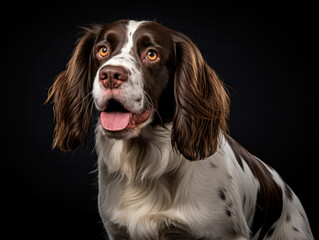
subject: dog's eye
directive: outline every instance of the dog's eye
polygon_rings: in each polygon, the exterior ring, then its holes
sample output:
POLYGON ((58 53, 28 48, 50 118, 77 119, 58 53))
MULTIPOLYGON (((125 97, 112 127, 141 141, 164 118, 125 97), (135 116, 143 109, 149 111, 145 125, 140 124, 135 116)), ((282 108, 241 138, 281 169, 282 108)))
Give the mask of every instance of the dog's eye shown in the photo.
POLYGON ((149 50, 146 55, 147 57, 150 61, 154 61, 158 58, 158 54, 153 50, 149 50))
POLYGON ((107 47, 102 47, 101 49, 100 47, 99 54, 103 57, 104 57, 108 55, 108 51, 107 47))

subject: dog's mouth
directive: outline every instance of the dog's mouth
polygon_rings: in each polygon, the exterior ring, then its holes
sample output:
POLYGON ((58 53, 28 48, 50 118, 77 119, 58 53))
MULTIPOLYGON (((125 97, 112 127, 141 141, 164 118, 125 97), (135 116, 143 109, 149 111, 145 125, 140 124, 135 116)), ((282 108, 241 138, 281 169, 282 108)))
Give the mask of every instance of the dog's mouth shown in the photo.
POLYGON ((120 102, 113 98, 111 98, 107 103, 106 109, 102 112, 101 111, 100 119, 102 126, 105 130, 113 132, 117 132, 130 129, 133 129, 137 127, 137 125, 145 122, 150 118, 151 114, 151 110, 146 109, 141 113, 135 113, 131 112, 123 106, 120 102))

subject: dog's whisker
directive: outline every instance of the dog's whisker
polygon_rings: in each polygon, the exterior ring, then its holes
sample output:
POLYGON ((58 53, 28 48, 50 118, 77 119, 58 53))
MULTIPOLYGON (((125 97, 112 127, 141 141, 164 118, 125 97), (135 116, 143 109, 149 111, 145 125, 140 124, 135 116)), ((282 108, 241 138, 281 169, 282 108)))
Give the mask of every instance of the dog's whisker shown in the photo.
POLYGON ((145 99, 148 105, 149 105, 148 107, 152 108, 157 115, 158 115, 161 125, 163 125, 163 122, 160 114, 154 106, 151 98, 149 94, 144 90, 144 93, 146 97, 145 99))

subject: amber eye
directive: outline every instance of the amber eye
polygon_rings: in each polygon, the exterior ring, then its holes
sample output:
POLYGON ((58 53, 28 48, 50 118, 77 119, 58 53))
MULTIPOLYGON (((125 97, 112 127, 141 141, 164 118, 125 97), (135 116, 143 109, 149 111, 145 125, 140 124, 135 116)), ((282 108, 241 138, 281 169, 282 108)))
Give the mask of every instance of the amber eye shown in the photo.
POLYGON ((100 47, 99 54, 103 57, 104 57, 108 55, 108 51, 107 47, 102 47, 101 49, 100 47))
POLYGON ((147 57, 150 61, 154 61, 158 58, 158 54, 153 50, 149 50, 147 53, 146 57, 147 55, 147 57))

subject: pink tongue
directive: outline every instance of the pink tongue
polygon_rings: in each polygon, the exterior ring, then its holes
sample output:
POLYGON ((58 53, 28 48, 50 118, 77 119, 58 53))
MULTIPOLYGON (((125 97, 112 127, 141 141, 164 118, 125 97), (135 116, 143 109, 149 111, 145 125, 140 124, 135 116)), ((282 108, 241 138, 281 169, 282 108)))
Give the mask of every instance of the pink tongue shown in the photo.
POLYGON ((119 131, 125 129, 128 125, 130 121, 131 115, 131 113, 115 112, 102 112, 100 118, 102 126, 107 130, 112 131, 119 131))

